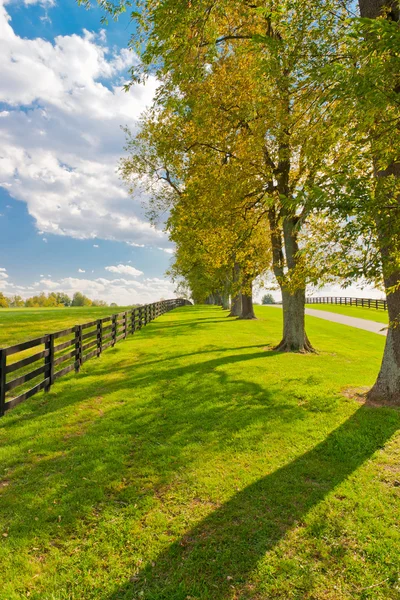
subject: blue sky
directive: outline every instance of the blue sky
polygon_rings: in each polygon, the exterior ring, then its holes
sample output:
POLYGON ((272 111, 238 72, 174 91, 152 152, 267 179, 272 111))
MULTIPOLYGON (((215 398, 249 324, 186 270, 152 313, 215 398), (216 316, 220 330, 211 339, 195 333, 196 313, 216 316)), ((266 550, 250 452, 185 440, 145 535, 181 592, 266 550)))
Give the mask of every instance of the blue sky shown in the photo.
POLYGON ((151 101, 156 85, 153 79, 144 86, 134 86, 128 95, 121 89, 135 56, 126 50, 132 28, 128 14, 104 28, 101 23, 101 11, 96 7, 88 11, 71 0, 0 0, 0 46, 2 61, 0 65, 0 126, 2 141, 0 162, 0 290, 9 295, 16 293, 26 296, 42 291, 63 290, 71 294, 78 289, 93 297, 121 303, 143 302, 173 296, 174 286, 163 276, 172 258, 173 247, 164 234, 151 227, 147 221, 140 192, 132 199, 116 173, 118 161, 123 152, 124 136, 120 126, 128 125, 133 130, 140 114, 151 101))

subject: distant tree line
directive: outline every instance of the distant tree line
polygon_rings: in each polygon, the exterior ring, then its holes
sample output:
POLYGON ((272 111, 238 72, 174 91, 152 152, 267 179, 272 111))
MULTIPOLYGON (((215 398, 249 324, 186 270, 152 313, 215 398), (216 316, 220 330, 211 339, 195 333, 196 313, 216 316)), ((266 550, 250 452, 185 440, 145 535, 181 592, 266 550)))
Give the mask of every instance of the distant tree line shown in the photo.
MULTIPOLYGON (((85 306, 104 307, 109 306, 105 301, 96 299, 92 300, 79 291, 74 294, 72 298, 66 294, 61 292, 51 292, 47 294, 43 293, 24 299, 20 295, 6 296, 0 292, 0 308, 8 308, 29 307, 33 308, 42 307, 81 307, 85 306)), ((115 305, 114 302, 111 306, 115 305)))

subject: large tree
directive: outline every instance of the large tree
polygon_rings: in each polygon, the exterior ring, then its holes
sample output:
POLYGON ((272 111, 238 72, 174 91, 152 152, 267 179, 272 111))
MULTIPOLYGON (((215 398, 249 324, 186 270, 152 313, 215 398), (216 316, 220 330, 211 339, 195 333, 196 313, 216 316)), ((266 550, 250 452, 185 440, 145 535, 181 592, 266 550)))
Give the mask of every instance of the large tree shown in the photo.
POLYGON ((313 76, 314 72, 329 63, 339 44, 343 10, 332 0, 257 1, 250 4, 237 0, 194 3, 144 0, 138 3, 140 11, 134 14, 140 27, 135 46, 142 59, 142 71, 156 73, 161 83, 155 106, 176 110, 179 103, 185 115, 201 123, 201 138, 195 136, 199 129, 195 127, 191 149, 197 144, 207 148, 209 165, 223 158, 235 163, 237 180, 244 181, 249 193, 254 194, 253 205, 262 206, 269 219, 268 233, 273 259, 273 270, 281 288, 283 300, 284 334, 279 349, 302 351, 312 350, 306 334, 304 315, 307 269, 299 242, 299 235, 311 213, 316 209, 315 192, 338 145, 338 133, 330 116, 329 98, 325 84, 313 76))
POLYGON ((360 98, 360 107, 363 112, 368 111, 369 118, 366 122, 363 113, 360 120, 361 128, 369 132, 371 156, 374 167, 375 182, 370 210, 376 228, 384 281, 387 297, 390 324, 381 369, 377 380, 368 397, 373 400, 384 400, 394 403, 400 403, 400 166, 399 135, 400 117, 399 106, 400 102, 399 53, 399 19, 400 13, 398 0, 359 0, 360 15, 364 18, 379 20, 376 24, 367 24, 364 28, 365 36, 363 41, 368 59, 364 68, 364 73, 370 92, 360 98))

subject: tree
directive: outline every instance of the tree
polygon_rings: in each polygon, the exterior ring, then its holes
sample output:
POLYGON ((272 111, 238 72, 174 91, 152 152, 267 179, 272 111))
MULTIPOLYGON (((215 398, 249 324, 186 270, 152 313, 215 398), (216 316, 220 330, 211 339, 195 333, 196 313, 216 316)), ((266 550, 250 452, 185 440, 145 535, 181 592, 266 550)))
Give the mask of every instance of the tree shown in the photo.
MULTIPOLYGON (((236 167, 236 186, 246 186, 255 206, 262 207, 269 220, 268 234, 273 258, 273 269, 282 292, 283 304, 284 334, 278 350, 308 351, 312 349, 305 332, 304 315, 307 268, 299 241, 299 234, 317 205, 318 187, 325 176, 326 162, 333 163, 340 133, 331 118, 325 84, 313 78, 313 72, 327 66, 340 41, 341 22, 345 11, 333 1, 313 0, 276 3, 272 0, 259 6, 232 0, 220 0, 217 10, 209 10, 201 3, 186 5, 164 1, 155 3, 146 0, 140 3, 138 50, 141 54, 145 72, 156 71, 161 84, 155 108, 161 110, 170 107, 172 115, 181 114, 193 128, 193 143, 186 146, 186 155, 203 152, 204 163, 209 168, 224 161, 236 167)), ((180 178, 179 173, 165 172, 162 178, 174 186, 180 178)), ((215 182, 211 174, 206 179, 208 185, 215 182)))
POLYGON ((7 297, 1 292, 0 293, 0 308, 8 308, 9 306, 9 301, 7 297))
MULTIPOLYGON (((374 26, 367 32, 364 43, 369 50, 373 48, 375 61, 378 53, 382 59, 378 61, 382 75, 386 70, 389 62, 389 86, 391 75, 392 89, 388 88, 386 78, 385 85, 385 113, 377 112, 373 104, 368 106, 369 112, 376 118, 369 120, 369 132, 371 136, 372 159, 374 164, 375 192, 375 200, 371 207, 377 233, 385 288, 387 296, 389 318, 390 322, 381 369, 376 382, 368 397, 373 400, 384 400, 394 403, 400 403, 400 262, 399 258, 400 244, 400 157, 397 143, 390 152, 386 145, 393 132, 398 139, 400 116, 398 111, 400 90, 398 77, 399 59, 398 46, 392 48, 390 43, 394 38, 399 42, 398 24, 400 19, 399 2, 392 0, 359 0, 359 4, 361 17, 379 20, 378 26, 384 37, 380 36, 376 39, 374 26), (393 104, 395 108, 395 120, 392 124, 389 136, 384 134, 382 146, 382 125, 387 123, 388 113, 393 114, 393 104), (372 47, 376 41, 382 44, 382 39, 387 47, 372 47)), ((381 107, 382 94, 376 93, 372 97, 380 96, 378 106, 381 107)), ((365 108, 365 96, 362 103, 365 108)))
POLYGON ((273 294, 265 294, 262 299, 262 305, 268 305, 275 304, 275 301, 272 295, 273 294))
POLYGON ((97 307, 106 307, 107 305, 108 304, 104 301, 102 300, 98 300, 96 299, 92 301, 92 306, 97 307))
POLYGON ((58 305, 62 305, 66 307, 71 306, 71 299, 67 294, 60 292, 59 291, 56 295, 58 305))
POLYGON ((25 303, 21 296, 17 295, 13 295, 9 300, 9 306, 12 307, 23 307, 25 303))
POLYGON ((79 307, 86 306, 90 306, 92 305, 92 301, 90 299, 80 292, 75 292, 72 301, 71 306, 81 306, 79 307))

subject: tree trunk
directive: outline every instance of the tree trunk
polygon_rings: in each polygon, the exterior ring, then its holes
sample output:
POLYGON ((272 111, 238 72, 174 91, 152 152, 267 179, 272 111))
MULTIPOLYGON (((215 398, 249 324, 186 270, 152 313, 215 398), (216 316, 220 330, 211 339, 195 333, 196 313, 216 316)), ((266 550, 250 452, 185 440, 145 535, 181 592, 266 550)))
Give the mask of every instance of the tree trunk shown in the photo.
MULTIPOLYGON (((386 402, 394 404, 400 404, 400 324, 399 320, 400 310, 400 288, 395 292, 387 295, 389 318, 390 323, 381 368, 377 380, 375 384, 368 394, 368 399, 373 401, 386 402)), ((397 285, 400 280, 400 272, 397 275, 397 285)))
POLYGON ((225 310, 229 310, 229 295, 226 293, 225 292, 222 296, 222 308, 225 310))
POLYGON ((241 301, 242 307, 241 313, 239 318, 244 320, 244 319, 248 320, 257 319, 254 312, 253 303, 252 292, 245 294, 244 292, 241 296, 241 301))
POLYGON ((231 310, 229 316, 230 317, 240 317, 242 312, 242 298, 240 293, 238 294, 232 298, 231 305, 231 310))
POLYGON ((304 287, 292 290, 288 289, 287 283, 296 270, 298 253, 297 230, 295 218, 285 217, 282 231, 273 207, 269 213, 274 274, 280 286, 283 306, 283 336, 281 342, 273 349, 284 352, 300 352, 305 353, 314 351, 305 331, 305 301, 306 293, 304 287), (285 244, 285 250, 287 273, 284 272, 284 258, 282 238, 285 244))
POLYGON ((389 10, 389 17, 394 20, 399 20, 399 4, 398 0, 359 0, 360 15, 364 18, 377 18, 383 15, 385 10, 389 10))
POLYGON ((236 293, 239 284, 240 274, 240 265, 235 262, 233 270, 233 290, 235 294, 232 298, 231 305, 231 309, 229 317, 240 317, 242 310, 242 299, 240 291, 236 293))
POLYGON ((309 341, 305 331, 305 301, 306 295, 305 290, 296 290, 293 294, 284 288, 282 288, 283 318, 283 337, 281 343, 273 350, 285 352, 313 352, 313 349, 309 341))
POLYGON ((393 176, 400 180, 400 163, 391 164, 385 171, 376 170, 377 186, 377 207, 375 217, 375 222, 378 235, 380 253, 382 264, 388 309, 389 327, 381 368, 376 383, 368 394, 369 400, 388 402, 394 404, 400 404, 400 272, 398 268, 399 243, 398 238, 400 230, 400 197, 390 197, 385 188, 385 179, 393 176), (387 210, 381 209, 386 205, 392 209, 387 210))
MULTIPOLYGON (((400 227, 399 216, 400 198, 391 196, 385 189, 385 183, 388 177, 400 179, 400 162, 389 165, 384 171, 375 170, 377 204, 374 218, 377 230, 388 308, 389 328, 381 368, 376 383, 368 394, 368 399, 373 401, 388 402, 394 404, 400 404, 400 273, 398 269, 398 239, 400 227)), ((399 0, 359 0, 361 18, 377 18, 386 13, 387 17, 395 21, 400 21, 399 0)))

